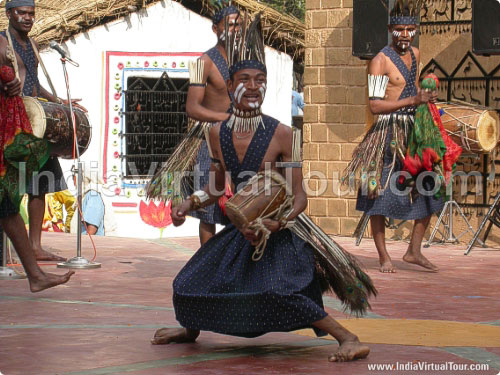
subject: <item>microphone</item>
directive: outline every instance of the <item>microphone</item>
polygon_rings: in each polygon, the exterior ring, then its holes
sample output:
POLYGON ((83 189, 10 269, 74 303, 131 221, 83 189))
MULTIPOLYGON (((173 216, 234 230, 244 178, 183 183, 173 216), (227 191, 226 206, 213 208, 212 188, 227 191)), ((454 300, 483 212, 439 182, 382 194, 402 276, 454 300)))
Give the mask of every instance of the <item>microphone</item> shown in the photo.
POLYGON ((72 64, 77 67, 79 67, 79 64, 74 61, 69 57, 67 53, 59 44, 54 41, 51 41, 49 44, 50 48, 51 48, 58 52, 61 56, 61 58, 66 60, 72 64))

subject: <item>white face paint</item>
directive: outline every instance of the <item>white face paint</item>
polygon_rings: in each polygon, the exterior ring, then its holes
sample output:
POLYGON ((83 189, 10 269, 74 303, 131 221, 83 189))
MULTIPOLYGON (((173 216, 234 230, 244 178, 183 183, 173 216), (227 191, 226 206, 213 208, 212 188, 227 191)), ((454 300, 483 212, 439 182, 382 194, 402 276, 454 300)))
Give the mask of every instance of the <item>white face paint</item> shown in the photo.
POLYGON ((241 99, 244 93, 247 91, 243 83, 240 83, 237 87, 234 93, 235 100, 236 100, 239 105, 241 103, 241 99))
POLYGON ((397 44, 402 50, 406 50, 409 46, 409 44, 405 42, 398 42, 398 44, 397 44))
MULTIPOLYGON (((219 36, 219 40, 221 41, 225 41, 226 39, 226 33, 224 32, 219 36)), ((231 38, 233 34, 232 32, 228 32, 227 35, 230 39, 231 38)))
POLYGON ((414 36, 417 34, 417 30, 413 30, 409 32, 409 34, 410 38, 416 37, 414 36))
POLYGON ((401 32, 399 31, 394 31, 396 30, 392 31, 392 35, 396 38, 399 38, 401 36, 401 32))
POLYGON ((266 85, 264 84, 263 83, 262 87, 259 88, 259 92, 261 93, 262 102, 264 102, 265 97, 266 93, 266 85))
MULTIPOLYGON (((17 17, 17 19, 16 19, 18 23, 24 23, 24 18, 21 16, 19 14, 17 10, 18 9, 14 9, 14 13, 17 17)), ((33 18, 35 17, 30 17, 33 18)))

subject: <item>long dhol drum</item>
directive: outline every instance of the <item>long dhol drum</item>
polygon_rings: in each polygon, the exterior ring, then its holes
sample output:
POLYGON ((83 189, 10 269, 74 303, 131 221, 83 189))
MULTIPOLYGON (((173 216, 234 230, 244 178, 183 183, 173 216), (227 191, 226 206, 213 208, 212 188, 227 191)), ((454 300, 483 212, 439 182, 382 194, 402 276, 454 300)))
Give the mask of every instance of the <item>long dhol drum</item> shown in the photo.
MULTIPOLYGON (((30 97, 23 97, 25 108, 33 130, 33 134, 37 137, 46 139, 51 144, 51 154, 62 158, 69 159, 73 159, 73 141, 74 137, 69 106, 45 101, 30 97)), ((79 109, 73 108, 75 115, 77 136, 80 156, 86 151, 91 141, 91 128, 87 115, 79 109)))
POLYGON ((286 180, 277 172, 270 170, 260 172, 249 179, 247 184, 230 199, 226 202, 225 206, 226 214, 234 225, 239 229, 245 228, 255 220, 259 218, 267 218, 280 219, 275 216, 285 216, 293 205, 293 197, 287 187, 286 180))
POLYGON ((464 151, 475 153, 489 153, 495 148, 500 140, 500 122, 497 112, 488 108, 470 104, 463 103, 455 103, 437 103, 437 106, 444 112, 441 118, 444 127, 456 143, 463 147, 464 151))

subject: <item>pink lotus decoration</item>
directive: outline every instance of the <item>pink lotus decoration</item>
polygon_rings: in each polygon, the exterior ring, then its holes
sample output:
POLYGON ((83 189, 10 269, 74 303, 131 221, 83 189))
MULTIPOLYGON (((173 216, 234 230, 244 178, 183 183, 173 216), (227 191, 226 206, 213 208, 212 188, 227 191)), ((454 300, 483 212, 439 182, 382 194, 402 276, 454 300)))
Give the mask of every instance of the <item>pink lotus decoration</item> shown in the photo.
POLYGON ((165 206, 165 202, 160 202, 157 207, 153 200, 147 204, 141 200, 139 209, 141 218, 143 222, 147 224, 160 229, 160 238, 162 238, 163 231, 168 225, 172 224, 171 213, 171 207, 172 203, 170 200, 165 206))

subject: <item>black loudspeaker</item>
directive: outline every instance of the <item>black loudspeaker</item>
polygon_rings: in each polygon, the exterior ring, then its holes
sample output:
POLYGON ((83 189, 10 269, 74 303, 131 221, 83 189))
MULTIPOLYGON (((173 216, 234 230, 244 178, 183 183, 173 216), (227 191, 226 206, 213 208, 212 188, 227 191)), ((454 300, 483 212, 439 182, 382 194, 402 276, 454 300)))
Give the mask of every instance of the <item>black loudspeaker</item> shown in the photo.
POLYGON ((372 58, 383 48, 388 44, 389 39, 389 35, 387 27, 388 15, 387 5, 379 0, 353 0, 353 28, 352 55, 362 58, 372 58))
MULTIPOLYGON (((389 19, 389 11, 394 5, 395 0, 353 0, 353 29, 352 54, 363 59, 371 59, 387 45, 391 43, 392 39, 387 27, 389 19)), ((418 47, 419 38, 418 33, 412 45, 418 47)))
POLYGON ((475 54, 489 55, 494 54, 500 54, 500 0, 472 0, 472 49, 475 54))

